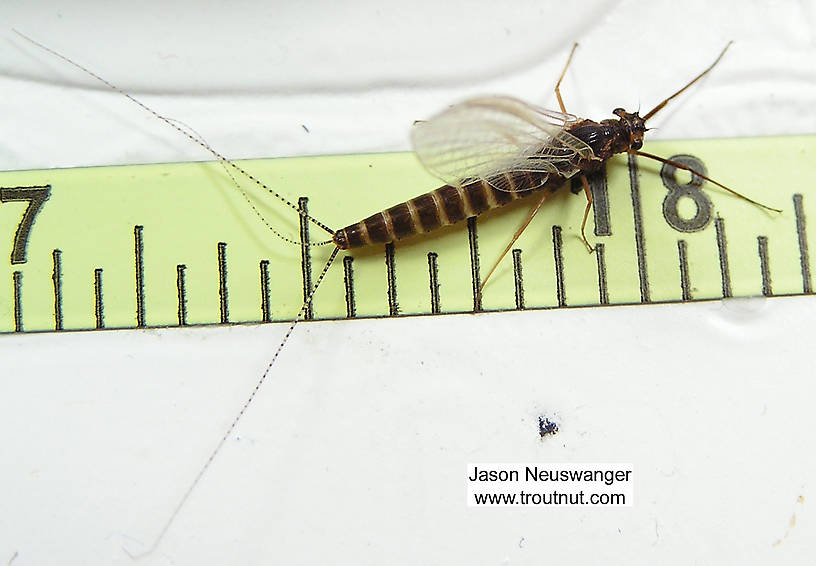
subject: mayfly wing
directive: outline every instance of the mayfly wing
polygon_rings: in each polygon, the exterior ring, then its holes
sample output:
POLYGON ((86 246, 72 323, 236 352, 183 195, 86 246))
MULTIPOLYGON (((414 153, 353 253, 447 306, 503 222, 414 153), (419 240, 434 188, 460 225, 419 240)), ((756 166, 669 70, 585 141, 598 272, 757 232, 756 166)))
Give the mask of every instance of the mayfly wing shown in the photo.
POLYGON ((583 159, 592 159, 594 154, 588 145, 567 131, 569 126, 579 121, 576 116, 538 107, 511 97, 496 96, 470 99, 450 107, 429 120, 416 122, 412 131, 413 148, 419 160, 428 171, 448 184, 456 186, 478 179, 483 179, 499 190, 512 191, 503 181, 505 172, 525 171, 537 174, 537 178, 542 185, 553 172, 567 178, 578 171, 577 162, 583 159))

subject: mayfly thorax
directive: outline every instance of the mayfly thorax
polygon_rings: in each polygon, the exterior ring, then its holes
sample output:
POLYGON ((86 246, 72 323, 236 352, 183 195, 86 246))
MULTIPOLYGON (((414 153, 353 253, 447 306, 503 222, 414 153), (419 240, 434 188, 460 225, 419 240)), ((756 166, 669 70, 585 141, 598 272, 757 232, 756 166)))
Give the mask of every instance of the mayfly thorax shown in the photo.
MULTIPOLYGON (((626 153, 656 160, 690 172, 755 205, 777 211, 740 194, 681 162, 656 156, 641 150, 647 122, 667 104, 712 70, 728 49, 729 43, 714 62, 684 86, 643 115, 618 108, 611 113, 616 117, 597 121, 582 119, 567 112, 560 91, 560 86, 575 51, 574 46, 555 87, 560 111, 547 110, 509 97, 496 96, 471 99, 452 106, 430 120, 417 122, 412 131, 414 149, 422 165, 445 184, 441 187, 336 230, 306 214, 303 210, 241 167, 220 154, 199 136, 177 122, 161 115, 127 93, 77 63, 20 33, 27 40, 105 84, 209 152, 222 164, 238 190, 247 197, 233 176, 238 173, 331 235, 331 239, 314 245, 333 245, 334 249, 306 296, 297 316, 291 323, 255 386, 195 477, 182 495, 146 554, 156 548, 257 394, 298 322, 307 310, 326 273, 341 251, 397 241, 459 222, 526 197, 531 197, 531 210, 481 284, 485 284, 501 260, 536 215, 547 198, 573 179, 579 179, 587 200, 581 227, 581 238, 589 251, 594 251, 585 234, 585 228, 592 201, 587 175, 597 172, 615 154, 626 153)), ((276 236, 289 243, 301 245, 274 230, 253 205, 253 210, 276 236)))

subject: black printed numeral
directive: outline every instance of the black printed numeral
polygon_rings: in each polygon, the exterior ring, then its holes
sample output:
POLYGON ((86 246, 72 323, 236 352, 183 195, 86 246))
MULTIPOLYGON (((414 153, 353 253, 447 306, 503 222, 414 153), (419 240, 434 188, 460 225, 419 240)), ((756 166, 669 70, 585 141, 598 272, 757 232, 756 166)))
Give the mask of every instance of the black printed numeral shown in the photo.
MULTIPOLYGON (((664 185, 669 191, 663 202, 663 215, 668 224, 678 231, 687 233, 700 231, 708 225, 712 218, 713 208, 711 200, 700 189, 704 179, 695 173, 691 173, 691 179, 688 183, 682 184, 678 183, 676 176, 677 168, 668 162, 663 164, 660 175, 664 185), (678 208, 680 199, 685 197, 692 199, 696 206, 696 213, 691 219, 685 219, 681 217, 678 208)), ((692 169, 706 176, 706 168, 698 158, 688 155, 674 155, 668 159, 687 166, 692 169)))
POLYGON ((21 264, 26 262, 26 249, 32 227, 38 214, 50 196, 51 185, 43 186, 5 187, 0 187, 0 203, 27 201, 28 204, 16 231, 11 256, 11 264, 21 264))

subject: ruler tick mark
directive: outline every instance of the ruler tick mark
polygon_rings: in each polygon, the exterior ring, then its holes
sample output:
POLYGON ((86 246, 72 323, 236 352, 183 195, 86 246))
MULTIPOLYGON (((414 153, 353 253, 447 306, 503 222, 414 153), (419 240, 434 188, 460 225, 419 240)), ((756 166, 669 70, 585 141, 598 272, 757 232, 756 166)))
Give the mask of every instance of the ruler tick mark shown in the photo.
POLYGON ((552 234, 554 261, 555 266, 556 286, 556 293, 558 306, 562 307, 566 306, 566 301, 564 279, 564 268, 562 244, 562 228, 555 224, 552 228, 552 234))
POLYGON ((480 291, 480 277, 479 254, 477 224, 477 217, 468 217, 467 222, 468 237, 470 256, 472 282, 473 312, 480 312, 482 309, 482 299, 480 291))
POLYGON ((430 302, 431 314, 440 314, 440 300, 438 274, 438 254, 434 252, 429 252, 427 256, 429 272, 430 302))
POLYGON ((639 174, 636 156, 632 154, 628 154, 628 165, 634 221, 634 231, 637 253, 638 272, 640 284, 641 303, 650 303, 650 293, 648 275, 646 262, 645 239, 643 227, 643 218, 639 187, 639 174))
POLYGON ((765 296, 773 296, 768 256, 768 238, 765 236, 757 236, 758 249, 758 253, 760 260, 760 264, 762 279, 762 294, 765 296))
POLYGON ((307 307, 303 319, 308 320, 313 319, 314 315, 313 303, 309 299, 312 293, 312 276, 310 246, 310 237, 308 217, 308 197, 301 197, 298 199, 299 225, 299 229, 301 245, 301 260, 303 291, 303 300, 307 307))
POLYGON ((101 267, 94 270, 94 308, 96 329, 101 329, 105 328, 104 319, 103 288, 102 290, 102 275, 103 271, 101 267))
POLYGON ((271 322, 269 271, 269 260, 261 260, 259 264, 260 278, 261 305, 262 322, 271 322))
POLYGON ((23 332, 22 309, 21 301, 22 289, 22 273, 19 271, 14 271, 12 275, 13 291, 14 326, 15 332, 23 332))
POLYGON ((136 299, 136 315, 137 327, 141 328, 145 326, 145 300, 144 277, 144 261, 143 254, 144 250, 143 241, 143 226, 137 224, 134 228, 134 249, 135 271, 136 299))
POLYGON ((217 245, 219 284, 220 323, 224 324, 229 323, 228 294, 227 279, 226 242, 219 242, 217 245))
POLYGON ((517 248, 512 250, 514 285, 515 305, 517 310, 522 310, 525 308, 524 297, 523 274, 521 257, 523 251, 517 248))
POLYGON ((346 318, 356 318, 356 303, 354 286, 353 259, 350 255, 343 258, 345 296, 346 308, 346 318))
POLYGON ((601 305, 609 305, 607 275, 605 257, 605 243, 597 243, 595 247, 595 253, 597 265, 599 296, 599 301, 601 305))
POLYGON ((52 275, 52 280, 54 295, 54 316, 55 330, 63 330, 62 283, 62 264, 61 259, 62 251, 55 248, 52 252, 52 262, 53 266, 52 275))
POLYGON ((598 171, 585 175, 589 184, 593 202, 594 234, 597 236, 612 236, 611 226, 607 179, 606 174, 606 163, 604 163, 602 168, 598 171))
POLYGON ((724 229, 724 220, 718 215, 715 220, 716 242, 717 240, 719 263, 721 275, 722 298, 728 298, 732 297, 731 281, 727 251, 727 242, 724 229))
POLYGON ((180 264, 176 266, 177 276, 177 299, 178 303, 177 314, 178 326, 187 326, 187 307, 186 284, 186 264, 180 264))
POLYGON ((688 301, 692 299, 691 286, 689 275, 689 271, 687 251, 687 242, 681 239, 677 241, 678 254, 679 258, 679 263, 680 279, 682 298, 683 301, 688 301))
POLYGON ((387 274, 387 292, 389 311, 389 316, 397 316, 399 313, 399 307, 397 297, 395 265, 395 247, 393 242, 385 245, 385 259, 387 274))
POLYGON ((796 226, 800 256, 800 263, 802 275, 803 287, 804 294, 812 294, 812 281, 809 260, 809 255, 806 231, 806 220, 803 207, 803 195, 794 193, 793 198, 796 221, 796 226))

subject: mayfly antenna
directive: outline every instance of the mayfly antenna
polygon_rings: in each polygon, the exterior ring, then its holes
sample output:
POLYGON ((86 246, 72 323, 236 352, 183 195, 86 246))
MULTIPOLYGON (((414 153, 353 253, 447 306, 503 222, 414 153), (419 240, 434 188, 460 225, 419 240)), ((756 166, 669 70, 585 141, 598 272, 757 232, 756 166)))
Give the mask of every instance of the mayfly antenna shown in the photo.
POLYGON ((674 160, 663 158, 659 156, 638 150, 630 149, 628 153, 655 160, 675 167, 679 169, 685 170, 710 182, 739 198, 764 209, 778 213, 782 213, 782 210, 763 204, 748 197, 724 185, 694 169, 684 164, 674 160))
MULTIPOLYGON (((779 213, 783 211, 781 210, 761 203, 746 196, 679 162, 667 159, 645 152, 634 149, 629 149, 628 153, 659 161, 690 172, 706 180, 732 194, 750 203, 767 210, 779 213)), ((673 94, 666 98, 645 115, 641 118, 645 122, 666 106, 667 103, 678 96, 702 78, 708 73, 717 65, 734 41, 729 41, 715 60, 705 69, 684 86, 673 94)))
POLYGON ((733 42, 734 41, 729 41, 712 64, 704 70, 683 87, 665 99, 661 102, 645 115, 642 117, 644 121, 647 121, 664 107, 671 100, 678 96, 702 78, 708 73, 717 65, 733 42))

